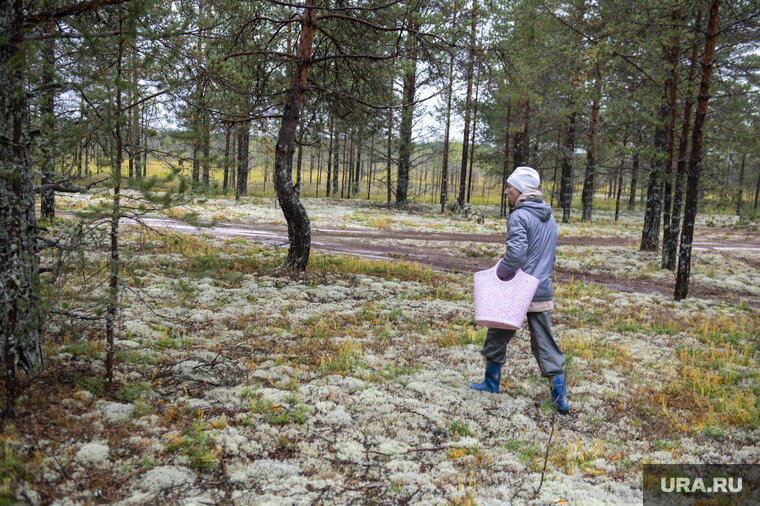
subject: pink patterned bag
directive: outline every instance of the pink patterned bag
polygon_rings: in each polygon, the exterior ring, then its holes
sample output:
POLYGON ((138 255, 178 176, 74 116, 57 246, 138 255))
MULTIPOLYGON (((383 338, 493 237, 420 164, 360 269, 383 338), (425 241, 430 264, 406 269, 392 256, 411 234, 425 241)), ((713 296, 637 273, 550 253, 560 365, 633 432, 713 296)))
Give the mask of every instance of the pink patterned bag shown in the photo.
POLYGON ((538 279, 518 269, 512 279, 505 281, 500 280, 497 275, 498 262, 493 268, 474 273, 474 294, 475 320, 478 325, 504 329, 520 329, 539 283, 538 279))

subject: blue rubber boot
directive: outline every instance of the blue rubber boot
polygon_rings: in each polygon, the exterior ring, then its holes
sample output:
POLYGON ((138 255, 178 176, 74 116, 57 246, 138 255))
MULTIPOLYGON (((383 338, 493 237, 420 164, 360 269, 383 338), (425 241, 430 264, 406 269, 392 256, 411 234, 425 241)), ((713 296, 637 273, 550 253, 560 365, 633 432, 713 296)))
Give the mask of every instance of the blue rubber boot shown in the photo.
POLYGON ((551 390, 552 402, 560 414, 567 415, 569 412, 569 405, 567 399, 567 390, 564 372, 551 377, 551 390))
POLYGON ((501 365, 496 365, 486 364, 485 378, 482 383, 469 383, 469 388, 480 391, 485 391, 493 393, 499 393, 499 386, 501 374, 501 365))

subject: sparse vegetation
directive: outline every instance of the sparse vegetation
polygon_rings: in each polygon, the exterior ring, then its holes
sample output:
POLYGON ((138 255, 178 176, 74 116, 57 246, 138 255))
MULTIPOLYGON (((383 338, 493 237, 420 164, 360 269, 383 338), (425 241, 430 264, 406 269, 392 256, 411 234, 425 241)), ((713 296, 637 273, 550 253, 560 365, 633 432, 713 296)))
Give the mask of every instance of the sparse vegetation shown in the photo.
MULTIPOLYGON (((383 470, 385 482, 367 482, 395 498, 404 498, 419 486, 400 477, 419 475, 439 480, 433 470, 443 465, 453 467, 461 481, 435 484, 442 503, 473 504, 493 491, 490 478, 464 479, 506 469, 530 486, 543 468, 551 419, 563 421, 549 401, 549 386, 534 364, 526 328, 510 342, 499 395, 471 393, 466 384, 483 378, 479 350, 487 332, 472 319, 471 275, 440 272, 398 260, 373 260, 315 253, 305 274, 282 271, 283 249, 244 241, 180 235, 168 241, 146 232, 128 232, 125 246, 132 258, 131 291, 125 292, 123 328, 116 348, 117 389, 108 396, 102 380, 103 342, 98 330, 82 322, 56 318, 45 348, 52 366, 67 372, 54 401, 39 404, 34 384, 23 406, 48 406, 34 415, 64 433, 80 415, 99 422, 84 424, 81 432, 108 445, 114 473, 135 486, 138 476, 163 465, 197 470, 199 483, 214 483, 220 473, 262 463, 256 472, 282 465, 305 482, 311 479, 300 466, 308 454, 324 459, 326 472, 339 483, 367 463, 383 470), (414 454, 420 466, 402 457, 414 454)), ((547 459, 547 479, 582 480, 605 474, 615 490, 628 490, 653 452, 674 459, 697 458, 705 444, 716 454, 745 445, 758 426, 758 309, 747 303, 696 299, 677 304, 660 295, 622 292, 579 278, 555 281, 554 332, 565 353, 571 408, 578 414, 573 424, 559 425, 547 459)), ((36 458, 14 435, 15 486, 25 479, 24 468, 45 470, 47 477, 58 476, 58 465, 45 455, 55 455, 64 469, 84 469, 76 455, 83 442, 70 446, 61 435, 36 458)), ((591 272, 605 273, 621 254, 612 249, 610 262, 589 249, 560 255, 559 263, 582 259, 591 272)), ((82 263, 80 275, 96 279, 101 262, 82 263)), ((79 302, 73 286, 60 287, 73 311, 79 302)), ((592 236, 595 226, 577 222, 565 229, 592 236)), ((652 260, 642 255, 641 268, 657 280, 652 260)), ((625 233, 626 226, 604 222, 601 229, 625 233)), ((115 498, 132 492, 102 485, 115 498)), ((36 434, 33 423, 16 431, 36 434)), ((65 490, 63 477, 49 482, 65 490)), ((355 209, 351 220, 369 216, 355 209)), ((517 494, 523 499, 533 492, 531 487, 517 494)))

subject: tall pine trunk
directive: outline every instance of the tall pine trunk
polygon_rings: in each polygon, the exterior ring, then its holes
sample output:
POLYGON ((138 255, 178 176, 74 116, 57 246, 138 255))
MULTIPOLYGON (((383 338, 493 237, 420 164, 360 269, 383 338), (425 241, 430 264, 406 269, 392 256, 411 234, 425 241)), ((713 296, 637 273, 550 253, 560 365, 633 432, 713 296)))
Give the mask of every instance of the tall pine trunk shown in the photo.
POLYGON ((511 101, 509 101, 507 105, 507 109, 505 133, 505 142, 503 156, 501 193, 500 202, 500 209, 499 218, 504 217, 506 213, 508 202, 505 194, 508 176, 509 176, 510 133, 511 125, 511 101))
POLYGON ((387 194, 387 206, 390 210, 392 195, 392 184, 391 180, 392 170, 392 144, 393 138, 392 134, 393 124, 393 111, 390 107, 388 110, 388 119, 387 142, 386 164, 387 180, 386 178, 387 194))
POLYGON ((592 105, 592 111, 590 125, 587 140, 587 163, 584 178, 584 184, 582 194, 582 221, 590 221, 592 216, 593 200, 595 189, 596 149, 596 140, 600 123, 600 105, 602 81, 602 62, 600 58, 596 63, 595 82, 595 93, 592 105))
MULTIPOLYGON (((573 157, 575 149, 575 134, 577 118, 577 95, 582 79, 582 63, 578 55, 572 78, 568 118, 568 129, 564 145, 561 178, 559 205, 563 210, 562 223, 569 223, 571 212, 573 189, 573 157)), ((586 7, 585 0, 581 0, 578 12, 577 35, 577 51, 580 56, 582 47, 584 19, 586 7)))
POLYGON ((247 195, 248 169, 250 130, 249 121, 244 121, 238 124, 237 143, 237 163, 236 200, 247 195))
POLYGON ((680 61, 680 43, 679 26, 682 22, 684 17, 683 11, 680 6, 673 9, 671 16, 672 25, 671 32, 671 39, 666 52, 666 61, 671 67, 670 80, 668 84, 669 91, 668 102, 670 113, 670 122, 668 126, 668 139, 665 175, 663 202, 663 246, 661 268, 666 269, 675 267, 670 265, 666 243, 674 246, 678 232, 671 230, 672 222, 672 210, 674 185, 676 177, 673 164, 675 145, 675 129, 677 117, 677 102, 680 61))
POLYGON ((693 235, 699 197, 699 182, 703 135, 703 130, 709 98, 709 88, 712 71, 720 4, 720 0, 711 0, 709 10, 708 24, 706 34, 702 65, 702 75, 699 88, 689 163, 683 227, 680 246, 678 266, 674 294, 674 298, 679 301, 688 296, 693 235))
POLYGON ((224 125, 225 127, 225 143, 224 160, 223 181, 222 188, 223 192, 226 192, 229 183, 230 161, 230 140, 231 134, 232 122, 229 122, 224 125))
POLYGON ((617 178, 617 191, 616 198, 615 217, 615 221, 618 221, 620 208, 620 204, 623 185, 623 179, 625 163, 625 149, 627 144, 628 136, 627 132, 625 133, 621 149, 621 160, 617 178))
POLYGON ((119 33, 118 50, 116 64, 116 97, 114 114, 115 118, 114 141, 113 150, 111 154, 113 192, 110 229, 109 287, 106 315, 106 370, 105 391, 113 393, 114 343, 116 328, 115 324, 118 308, 120 268, 119 233, 119 220, 121 216, 120 192, 121 188, 121 169, 123 158, 122 120, 123 116, 122 97, 122 63, 124 48, 123 20, 119 21, 119 33))
MULTIPOLYGON (((446 121, 441 174, 440 203, 441 207, 440 209, 441 215, 445 210, 445 206, 448 195, 448 174, 449 152, 450 134, 451 114, 453 91, 454 65, 454 59, 455 55, 452 50, 450 57, 448 76, 447 98, 446 121)), ((456 28, 457 10, 457 0, 454 1, 452 20, 452 28, 456 28)))
POLYGON ((412 11, 408 23, 407 47, 408 55, 403 80, 403 99, 400 129, 399 162, 396 189, 396 204, 401 205, 407 203, 407 198, 411 166, 412 134, 414 107, 417 83, 417 56, 418 52, 417 41, 415 34, 419 26, 412 11))
POLYGON ((44 364, 38 296, 35 287, 39 270, 39 262, 36 250, 36 224, 32 168, 29 153, 30 138, 28 128, 26 96, 23 79, 24 46, 23 23, 23 3, 19 0, 0 0, 0 261, 4 267, 0 271, 0 285, 2 292, 0 299, 0 345, 3 349, 5 404, 2 415, 6 418, 14 417, 18 392, 16 375, 18 366, 28 373, 40 371, 44 364))
POLYGON ((306 5, 300 17, 301 29, 295 65, 290 88, 285 97, 285 103, 275 151, 274 183, 278 199, 288 226, 288 235, 290 244, 286 261, 286 266, 296 271, 304 271, 310 255, 311 236, 310 221, 290 177, 292 169, 296 131, 302 111, 303 98, 309 69, 311 65, 311 54, 316 24, 316 13, 314 9, 318 0, 306 0, 306 5))
POLYGON ((467 189, 467 197, 466 199, 468 203, 470 202, 472 187, 472 183, 474 163, 475 140, 477 125, 477 106, 479 90, 479 84, 476 82, 475 101, 473 105, 473 111, 472 130, 470 151, 469 158, 469 171, 467 189))
MULTIPOLYGON (((668 164, 672 164, 672 141, 674 128, 673 115, 675 105, 672 98, 675 91, 674 73, 677 73, 677 52, 678 44, 673 42, 673 37, 669 36, 668 42, 663 45, 664 60, 669 71, 664 80, 659 103, 653 139, 654 155, 652 161, 647 188, 647 196, 640 251, 659 251, 660 223, 661 217, 666 206, 664 200, 666 192, 666 181, 670 176, 668 164)), ((670 228, 668 215, 668 229, 670 228)))
MULTIPOLYGON (((41 180, 42 184, 52 183, 54 178, 55 152, 54 144, 55 140, 55 102, 54 75, 56 62, 55 53, 55 38, 50 38, 45 41, 43 60, 42 85, 44 92, 44 98, 40 110, 45 143, 42 147, 42 157, 41 180)), ((42 191, 40 202, 40 214, 42 219, 51 220, 55 217, 55 192, 51 190, 42 191)), ((52 34, 55 30, 55 20, 51 19, 46 25, 46 31, 52 34)), ((50 1, 45 3, 47 9, 52 9, 54 2, 50 1)))
POLYGON ((477 21, 477 1, 473 0, 471 15, 470 43, 468 56, 467 71, 467 87, 465 103, 465 119, 462 146, 462 151, 459 181, 459 193, 457 202, 460 210, 463 208, 465 201, 465 195, 467 176, 467 168, 472 100, 472 91, 474 75, 474 67, 477 21))
MULTIPOLYGON (((696 78, 699 50, 700 44, 695 40, 692 51, 690 68, 685 101, 676 168, 676 172, 671 217, 671 222, 668 233, 663 240, 663 263, 662 267, 671 270, 675 270, 678 245, 678 237, 680 230, 681 211, 683 195, 683 186, 687 163, 687 150, 689 142, 689 134, 691 126, 691 119, 694 103, 693 84, 696 78)), ((701 25, 703 12, 701 7, 696 16, 694 33, 701 34, 701 25)))

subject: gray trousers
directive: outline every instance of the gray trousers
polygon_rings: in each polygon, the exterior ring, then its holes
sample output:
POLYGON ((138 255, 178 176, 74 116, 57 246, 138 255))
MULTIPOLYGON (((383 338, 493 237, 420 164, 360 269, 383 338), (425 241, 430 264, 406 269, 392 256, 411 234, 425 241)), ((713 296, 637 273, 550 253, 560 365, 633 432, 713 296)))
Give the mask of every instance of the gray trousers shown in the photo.
MULTIPOLYGON (((543 312, 528 312, 527 317, 531 339, 531 350, 539 366, 542 376, 549 377, 561 373, 564 360, 564 355, 553 338, 550 321, 550 311, 543 312)), ((515 330, 488 328, 486 338, 481 353, 485 357, 487 364, 502 366, 506 361, 506 347, 515 334, 515 330)))

